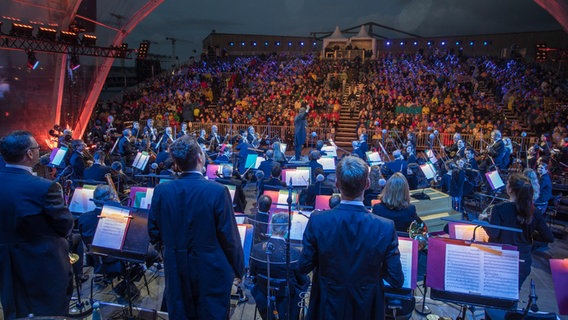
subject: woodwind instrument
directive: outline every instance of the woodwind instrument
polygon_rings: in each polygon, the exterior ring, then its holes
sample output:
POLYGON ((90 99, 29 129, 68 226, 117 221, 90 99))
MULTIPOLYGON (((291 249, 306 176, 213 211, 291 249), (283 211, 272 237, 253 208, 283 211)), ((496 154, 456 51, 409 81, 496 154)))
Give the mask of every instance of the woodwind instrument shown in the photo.
POLYGON ((114 183, 112 179, 112 177, 111 173, 107 173, 106 175, 105 173, 105 178, 108 184, 113 191, 116 198, 117 199, 119 199, 117 190, 114 183))

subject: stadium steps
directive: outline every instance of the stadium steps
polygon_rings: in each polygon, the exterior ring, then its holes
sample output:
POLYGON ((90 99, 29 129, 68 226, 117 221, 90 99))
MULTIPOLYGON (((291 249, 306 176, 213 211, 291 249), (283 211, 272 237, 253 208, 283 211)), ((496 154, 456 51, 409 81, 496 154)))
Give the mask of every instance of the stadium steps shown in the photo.
POLYGON ((356 101, 355 109, 352 117, 350 110, 351 101, 348 100, 349 94, 353 91, 357 84, 351 83, 346 86, 342 96, 342 105, 340 111, 340 118, 336 132, 335 137, 335 142, 337 146, 351 152, 353 148, 352 147, 352 141, 357 140, 358 112, 359 108, 358 107, 359 99, 354 100, 356 101))

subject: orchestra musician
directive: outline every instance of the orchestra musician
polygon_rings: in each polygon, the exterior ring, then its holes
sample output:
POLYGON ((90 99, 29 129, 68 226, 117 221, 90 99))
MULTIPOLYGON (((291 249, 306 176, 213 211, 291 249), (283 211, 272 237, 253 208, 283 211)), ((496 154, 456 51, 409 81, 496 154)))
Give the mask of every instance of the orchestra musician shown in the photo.
POLYGON ((397 172, 401 172, 403 175, 407 175, 408 163, 404 158, 401 151, 396 149, 393 153, 394 160, 386 163, 384 167, 385 170, 387 171, 385 175, 389 176, 397 172))
POLYGON ((253 126, 249 126, 247 130, 247 135, 246 135, 248 143, 254 146, 258 139, 253 126))
POLYGON ((417 175, 418 167, 418 159, 416 156, 415 147, 412 143, 406 145, 406 160, 408 164, 408 169, 406 175, 410 189, 411 190, 415 190, 418 186, 418 179, 417 175))
MULTIPOLYGON (((494 164, 496 168, 501 170, 505 169, 504 161, 505 151, 505 145, 502 139, 501 131, 497 130, 492 130, 491 136, 493 143, 487 147, 487 154, 491 157, 494 164)), ((486 164, 486 168, 490 168, 490 164, 486 164)))
POLYGON ((133 141, 136 143, 140 136, 140 125, 138 121, 134 121, 132 124, 131 132, 133 137, 137 140, 133 141))
POLYGON ((218 133, 218 128, 216 125, 212 125, 211 129, 211 133, 209 137, 207 138, 209 145, 209 150, 213 152, 217 152, 218 148, 221 144, 223 141, 223 137, 220 137, 218 133))
POLYGON ((407 232, 410 226, 413 221, 421 221, 417 214, 416 207, 410 203, 410 199, 409 186, 406 179, 402 173, 395 173, 387 180, 379 197, 382 201, 372 207, 372 212, 379 216, 392 220, 394 223, 396 231, 407 232))
POLYGON ((105 175, 112 172, 111 168, 105 165, 105 155, 104 151, 98 150, 93 155, 93 161, 94 161, 93 165, 89 167, 84 170, 84 179, 86 180, 101 181, 105 181, 105 175))
POLYGON ((311 169, 311 183, 314 183, 316 179, 317 174, 316 171, 317 168, 321 168, 323 171, 323 165, 318 162, 318 161, 321 157, 321 156, 320 152, 316 150, 311 150, 308 156, 309 162, 308 164, 311 169))
POLYGON ((189 135, 188 126, 186 122, 182 122, 181 125, 181 129, 179 133, 178 131, 176 138, 179 138, 185 135, 189 135))
POLYGON ((442 146, 442 148, 447 154, 450 158, 454 158, 459 149, 459 147, 458 143, 461 139, 461 134, 459 133, 454 133, 453 138, 453 143, 450 147, 446 148, 445 146, 442 146))
POLYGON ((172 127, 168 126, 165 130, 161 137, 160 141, 159 139, 160 144, 164 144, 167 146, 169 146, 175 140, 173 135, 173 131, 172 127))
POLYGON ((295 161, 300 161, 301 153, 304 144, 306 140, 306 131, 307 123, 306 116, 310 109, 310 105, 307 105, 307 107, 301 107, 298 114, 294 117, 294 135, 295 157, 295 161))
POLYGON ((452 197, 452 208, 458 212, 462 212, 462 200, 464 193, 464 186, 466 179, 466 173, 463 169, 465 161, 462 159, 460 159, 455 162, 448 162, 450 171, 449 195, 452 197))
POLYGON ((92 143, 96 144, 104 142, 105 131, 102 127, 102 123, 100 119, 96 119, 95 122, 94 126, 91 130, 89 134, 92 143))
POLYGON ((466 146, 465 142, 461 139, 460 138, 457 142, 457 149, 454 154, 453 158, 456 159, 461 159, 465 158, 465 152, 466 146))
POLYGON ((367 142, 367 136, 364 132, 362 135, 361 133, 359 140, 354 142, 353 144, 354 148, 353 154, 357 155, 360 159, 366 160, 367 158, 366 153, 369 149, 367 142))
POLYGON ((545 213, 548 203, 553 196, 552 193, 552 181, 548 171, 548 165, 545 163, 539 163, 537 170, 539 177, 539 183, 540 189, 538 198, 535 201, 535 206, 539 209, 540 213, 545 213))
POLYGON ((124 167, 131 164, 136 153, 136 149, 130 139, 132 133, 130 129, 123 130, 123 135, 120 139, 118 143, 118 148, 121 159, 124 167))
POLYGON ((86 167, 86 161, 84 151, 86 147, 85 143, 81 140, 73 140, 71 144, 73 152, 71 156, 69 161, 69 165, 73 168, 73 172, 70 179, 84 179, 84 171, 86 167))
POLYGON ((201 129, 200 132, 199 137, 197 137, 197 142, 204 150, 207 149, 208 141, 206 137, 206 131, 205 129, 201 129))
POLYGON ((154 120, 150 118, 150 119, 147 120, 147 124, 143 129, 143 135, 145 139, 149 139, 152 142, 156 142, 158 138, 157 136, 157 132, 156 128, 153 127, 154 121, 154 120))

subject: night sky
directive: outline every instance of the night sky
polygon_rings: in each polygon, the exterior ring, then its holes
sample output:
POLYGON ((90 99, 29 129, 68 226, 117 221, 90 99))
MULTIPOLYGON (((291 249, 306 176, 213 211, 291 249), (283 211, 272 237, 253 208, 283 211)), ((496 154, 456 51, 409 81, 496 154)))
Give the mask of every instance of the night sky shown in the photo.
MULTIPOLYGON (((424 36, 487 34, 509 32, 557 30, 562 28, 551 15, 531 0, 374 0, 277 0, 248 0, 244 1, 224 0, 201 1, 167 0, 138 25, 126 41, 130 43, 138 43, 142 40, 151 40, 150 53, 172 55, 171 43, 166 37, 176 38, 176 53, 183 62, 193 55, 192 51, 201 52, 201 41, 213 30, 219 33, 243 33, 248 34, 309 36, 310 32, 332 31, 337 24, 342 30, 367 22, 374 22, 424 36)), ((373 32, 389 37, 400 37, 401 35, 374 28, 373 32)))

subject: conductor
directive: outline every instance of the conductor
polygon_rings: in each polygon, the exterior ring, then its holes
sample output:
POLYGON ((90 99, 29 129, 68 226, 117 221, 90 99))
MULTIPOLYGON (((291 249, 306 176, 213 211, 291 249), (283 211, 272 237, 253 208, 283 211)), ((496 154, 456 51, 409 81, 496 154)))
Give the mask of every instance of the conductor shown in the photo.
POLYGON ((299 111, 298 115, 295 116, 294 121, 294 125, 295 129, 294 133, 295 157, 295 161, 299 161, 301 156, 301 152, 306 139, 306 129, 307 123, 306 116, 310 109, 309 105, 306 107, 301 107, 299 111))
POLYGON ((176 166, 181 171, 181 176, 176 180, 160 184, 155 188, 150 211, 148 227, 152 243, 162 242, 164 246, 163 250, 166 282, 166 298, 168 314, 171 319, 224 319, 228 316, 231 289, 234 277, 238 283, 244 272, 244 256, 239 234, 233 212, 231 198, 228 190, 224 185, 204 179, 202 172, 206 159, 202 149, 193 137, 185 136, 174 141, 170 147, 171 156, 176 166))

